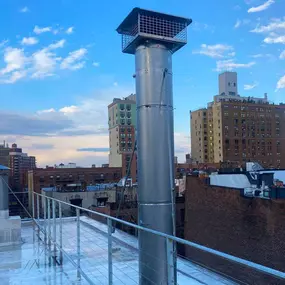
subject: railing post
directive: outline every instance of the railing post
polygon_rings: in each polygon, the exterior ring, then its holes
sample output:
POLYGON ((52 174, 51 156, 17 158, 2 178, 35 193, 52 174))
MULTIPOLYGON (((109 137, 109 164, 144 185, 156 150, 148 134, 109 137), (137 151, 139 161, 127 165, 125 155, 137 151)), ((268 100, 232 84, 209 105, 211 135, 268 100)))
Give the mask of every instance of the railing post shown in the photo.
POLYGON ((35 203, 34 199, 34 195, 33 191, 31 191, 32 197, 32 218, 35 219, 35 208, 34 201, 35 203))
POLYGON ((174 262, 174 243, 172 239, 166 238, 166 243, 167 259, 167 263, 168 281, 167 285, 176 285, 175 283, 175 279, 174 262))
POLYGON ((48 197, 48 239, 49 251, 51 248, 51 223, 50 219, 51 221, 50 205, 50 200, 48 197))
POLYGON ((39 195, 37 195, 37 218, 39 222, 40 217, 40 213, 39 202, 39 195))
POLYGON ((61 204, 59 201, 59 230, 60 246, 60 265, 62 265, 63 261, 62 246, 62 211, 61 204))
POLYGON ((77 275, 78 279, 80 279, 80 211, 77 207, 76 209, 77 221, 77 268, 78 266, 77 275))
POLYGON ((52 200, 52 204, 53 220, 53 236, 54 252, 54 257, 56 257, 56 215, 55 206, 55 202, 56 201, 52 200))
POLYGON ((46 221, 47 216, 46 211, 46 198, 44 195, 43 199, 44 215, 44 238, 45 244, 46 246, 47 236, 46 221))
POLYGON ((39 222, 40 218, 39 209, 40 208, 39 201, 39 195, 36 194, 37 204, 37 213, 38 227, 38 238, 40 235, 40 220, 39 222))
POLYGON ((112 220, 109 218, 107 218, 108 232, 108 279, 109 283, 107 284, 112 285, 113 283, 113 275, 112 258, 112 220))

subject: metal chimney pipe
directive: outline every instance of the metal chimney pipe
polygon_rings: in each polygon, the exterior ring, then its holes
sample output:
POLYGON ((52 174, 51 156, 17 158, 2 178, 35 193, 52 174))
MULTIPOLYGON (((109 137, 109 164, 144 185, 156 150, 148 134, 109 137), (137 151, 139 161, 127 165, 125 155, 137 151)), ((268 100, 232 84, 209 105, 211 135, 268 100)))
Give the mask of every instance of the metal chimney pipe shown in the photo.
MULTIPOLYGON (((138 169, 138 197, 139 225, 172 235, 173 233, 172 212, 172 197, 171 192, 174 186, 173 183, 174 147, 172 81, 172 55, 171 51, 161 44, 153 43, 149 42, 141 45, 136 49, 135 55, 136 77, 137 123, 138 169)), ((151 284, 150 279, 155 284, 167 284, 167 268, 166 245, 165 239, 140 230, 139 235, 141 284, 151 284)))
MULTIPOLYGON (((117 32, 122 35, 122 49, 124 53, 135 54, 137 118, 137 140, 138 194, 139 225, 168 234, 173 235, 175 226, 174 213, 175 209, 172 205, 174 185, 174 142, 173 119, 172 72, 172 54, 184 46, 187 42, 187 27, 193 20, 138 8, 134 8, 118 27, 117 32)), ((139 263, 140 285, 153 284, 175 284, 176 263, 174 259, 173 266, 167 268, 167 244, 165 239, 143 231, 139 231, 139 263)))
POLYGON ((0 170, 0 219, 8 219, 9 217, 9 211, 8 194, 8 175, 2 170, 0 170))

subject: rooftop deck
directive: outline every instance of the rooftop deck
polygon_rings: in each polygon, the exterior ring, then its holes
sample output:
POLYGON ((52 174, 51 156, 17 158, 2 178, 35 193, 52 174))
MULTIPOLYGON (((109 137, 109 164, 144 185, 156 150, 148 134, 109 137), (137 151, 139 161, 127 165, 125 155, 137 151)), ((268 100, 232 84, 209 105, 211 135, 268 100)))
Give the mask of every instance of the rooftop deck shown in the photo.
MULTIPOLYGON (((190 255, 190 260, 178 254, 177 265, 177 284, 173 277, 167 276, 169 283, 165 280, 162 284, 172 284, 186 285, 207 284, 211 285, 226 284, 253 284, 251 281, 262 280, 262 282, 254 284, 284 284, 285 273, 271 268, 267 267, 185 240, 158 232, 100 213, 43 195, 35 193, 30 197, 34 206, 30 212, 22 205, 25 215, 21 212, 22 218, 29 215, 30 219, 22 219, 21 243, 13 246, 0 246, 0 284, 6 285, 29 284, 110 284, 139 284, 140 275, 139 270, 139 249, 137 237, 117 229, 113 231, 120 224, 128 227, 137 232, 146 231, 153 235, 158 235, 166 242, 167 260, 163 261, 161 265, 167 267, 168 272, 173 272, 175 252, 172 247, 174 243, 195 250, 199 256, 204 253, 208 255, 207 259, 212 261, 212 265, 194 260, 193 251, 190 255), (70 207, 70 216, 63 216, 63 205, 70 207), (231 270, 224 271, 221 267, 221 263, 231 270)), ((150 268, 148 263, 143 265, 157 273, 154 268, 150 268)), ((158 258, 150 253, 150 259, 158 258)), ((151 279, 148 284, 155 284, 151 279)))
MULTIPOLYGON (((83 277, 79 279, 77 268, 63 255, 63 265, 58 264, 59 250, 54 251, 53 245, 44 242, 44 235, 34 227, 32 221, 22 221, 22 244, 15 246, 10 246, 0 247, 0 271, 1 285, 11 284, 15 285, 20 284, 91 284, 83 277)), ((80 261, 81 267, 93 284, 108 284, 108 251, 107 226, 88 217, 81 216, 80 219, 80 261)), ((138 242, 137 238, 117 229, 113 236, 112 252, 113 258, 113 284, 124 284, 129 285, 138 284, 139 279, 138 266, 138 242)), ((224 284, 237 284, 229 280, 200 266, 180 258, 178 260, 178 284, 196 285, 205 284, 213 285, 224 284)), ((77 263, 76 242, 77 223, 76 218, 63 218, 62 228, 63 234, 63 250, 77 263)), ((59 232, 59 225, 57 222, 56 229, 59 232)), ((59 242, 59 236, 55 239, 59 242)))

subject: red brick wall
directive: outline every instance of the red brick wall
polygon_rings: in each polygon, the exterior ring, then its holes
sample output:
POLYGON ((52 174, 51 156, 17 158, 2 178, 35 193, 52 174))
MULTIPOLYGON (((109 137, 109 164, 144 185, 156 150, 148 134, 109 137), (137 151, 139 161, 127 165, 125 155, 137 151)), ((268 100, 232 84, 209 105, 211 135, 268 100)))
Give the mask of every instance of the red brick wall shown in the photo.
MULTIPOLYGON (((275 200, 253 199, 241 197, 238 190, 226 188, 207 186, 203 181, 196 177, 188 176, 187 181, 185 199, 185 230, 184 228, 185 239, 201 244, 214 249, 280 270, 285 272, 285 265, 284 261, 285 251, 285 200, 275 200)), ((197 258, 198 261, 217 268, 223 271, 225 270, 229 275, 233 274, 247 282, 252 278, 250 284, 281 284, 278 280, 268 279, 267 276, 255 275, 255 272, 250 272, 241 267, 232 264, 232 270, 228 273, 225 269, 231 267, 225 260, 220 260, 190 249, 186 249, 186 254, 191 258, 197 258)))

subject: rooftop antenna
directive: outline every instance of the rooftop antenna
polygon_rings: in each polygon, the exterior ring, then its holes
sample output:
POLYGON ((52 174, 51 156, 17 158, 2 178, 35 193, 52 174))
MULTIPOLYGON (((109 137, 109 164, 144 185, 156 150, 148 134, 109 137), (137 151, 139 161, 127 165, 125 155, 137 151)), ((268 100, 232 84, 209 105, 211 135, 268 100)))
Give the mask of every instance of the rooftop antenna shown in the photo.
MULTIPOLYGON (((187 27, 192 21, 191 19, 183 18, 138 8, 134 8, 117 29, 118 33, 122 35, 122 52, 135 55, 135 66, 137 117, 138 192, 139 225, 171 235, 175 234, 175 227, 173 206, 174 196, 174 142, 173 119, 172 72, 172 54, 184 46, 187 42, 187 27)), ((167 247, 165 239, 144 231, 139 231, 139 262, 140 284, 176 284, 176 261, 173 260, 172 272, 168 272, 167 259, 167 247)))

